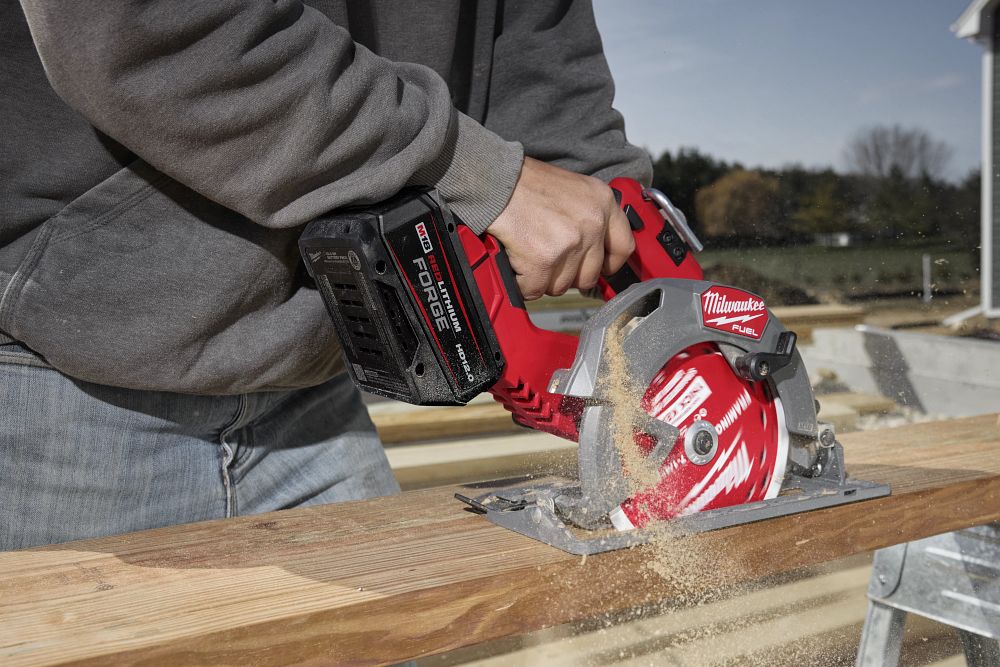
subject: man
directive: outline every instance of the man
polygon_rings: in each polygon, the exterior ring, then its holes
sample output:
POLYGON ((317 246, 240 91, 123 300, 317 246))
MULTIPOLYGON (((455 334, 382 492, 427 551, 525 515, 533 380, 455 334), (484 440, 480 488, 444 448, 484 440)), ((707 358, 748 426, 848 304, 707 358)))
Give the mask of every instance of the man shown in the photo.
POLYGON ((6 549, 190 521, 389 493, 398 490, 357 392, 347 379, 321 298, 304 280, 295 243, 304 223, 334 208, 384 199, 410 183, 436 187, 472 230, 491 233, 505 243, 526 298, 592 286, 600 273, 616 270, 633 249, 628 227, 603 181, 622 174, 649 181, 649 157, 626 142, 620 116, 611 107, 613 89, 589 2, 439 1, 421 3, 267 0, 132 0, 100 5, 26 0, 0 5, 4 134, 0 166, 0 548, 6 549))

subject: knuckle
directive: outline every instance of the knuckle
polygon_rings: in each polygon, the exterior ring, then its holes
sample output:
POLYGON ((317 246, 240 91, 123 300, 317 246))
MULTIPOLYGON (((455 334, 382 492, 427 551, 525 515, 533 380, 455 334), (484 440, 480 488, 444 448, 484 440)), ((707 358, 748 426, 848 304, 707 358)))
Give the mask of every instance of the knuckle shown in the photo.
POLYGON ((635 251, 636 247, 636 243, 635 238, 633 234, 629 233, 626 238, 624 249, 626 257, 630 255, 635 251))
POLYGON ((586 275, 581 275, 577 285, 579 289, 586 290, 594 288, 597 284, 599 277, 597 273, 586 275))
POLYGON ((603 182, 599 181, 602 189, 603 199, 607 206, 609 206, 612 210, 617 209, 618 205, 612 190, 608 185, 603 182))
POLYGON ((563 248, 555 244, 545 244, 538 249, 538 253, 540 262, 543 266, 548 267, 553 266, 560 262, 565 252, 563 248))
POLYGON ((564 279, 560 279, 553 284, 549 292, 553 296, 560 296, 566 293, 567 290, 572 286, 572 282, 564 279))
POLYGON ((526 300, 534 300, 540 298, 543 294, 543 290, 535 286, 525 287, 521 289, 522 297, 526 300))
POLYGON ((618 209, 617 203, 610 187, 601 180, 594 178, 599 188, 599 199, 605 212, 610 213, 618 209))

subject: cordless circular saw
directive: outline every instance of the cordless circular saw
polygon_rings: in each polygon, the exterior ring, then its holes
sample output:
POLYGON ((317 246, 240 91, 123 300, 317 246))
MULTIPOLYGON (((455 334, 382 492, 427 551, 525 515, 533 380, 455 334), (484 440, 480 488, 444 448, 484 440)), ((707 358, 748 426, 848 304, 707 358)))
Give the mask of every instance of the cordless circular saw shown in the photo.
POLYGON ((703 248, 681 212, 660 192, 628 179, 615 179, 610 185, 635 237, 636 251, 616 274, 602 278, 595 290, 606 302, 586 323, 579 337, 537 328, 530 320, 502 245, 490 235, 478 236, 456 218, 433 190, 412 189, 374 206, 338 211, 309 223, 299 242, 304 262, 329 310, 353 381, 364 391, 419 405, 461 405, 486 389, 511 412, 517 424, 579 442, 578 479, 556 479, 459 499, 497 524, 576 554, 596 553, 649 541, 651 524, 668 519, 681 531, 707 530, 886 495, 889 487, 846 477, 842 451, 831 426, 817 422, 817 406, 792 332, 786 330, 756 294, 706 281, 693 253, 703 248))

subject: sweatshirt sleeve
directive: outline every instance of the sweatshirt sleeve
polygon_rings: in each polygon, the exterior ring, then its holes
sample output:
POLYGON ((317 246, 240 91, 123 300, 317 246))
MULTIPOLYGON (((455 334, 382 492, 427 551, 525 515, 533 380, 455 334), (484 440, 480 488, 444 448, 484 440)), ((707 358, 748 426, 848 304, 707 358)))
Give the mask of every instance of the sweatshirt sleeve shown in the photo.
POLYGON ((383 200, 409 183, 436 186, 458 215, 476 229, 484 229, 504 208, 517 180, 523 158, 521 144, 505 140, 453 109, 446 83, 428 67, 386 60, 353 41, 347 31, 297 0, 220 0, 180 3, 170 0, 122 0, 99 4, 50 0, 21 0, 48 78, 61 97, 95 126, 159 170, 192 189, 262 225, 279 228, 296 226, 338 206, 383 200))
POLYGON ((614 85, 604 53, 590 0, 563 0, 559 2, 538 2, 534 0, 508 0, 505 4, 500 33, 495 42, 488 114, 484 125, 505 137, 516 137, 523 145, 525 154, 579 173, 590 174, 606 180, 619 176, 628 176, 648 185, 652 177, 651 160, 646 151, 627 143, 622 115, 612 108, 614 85))

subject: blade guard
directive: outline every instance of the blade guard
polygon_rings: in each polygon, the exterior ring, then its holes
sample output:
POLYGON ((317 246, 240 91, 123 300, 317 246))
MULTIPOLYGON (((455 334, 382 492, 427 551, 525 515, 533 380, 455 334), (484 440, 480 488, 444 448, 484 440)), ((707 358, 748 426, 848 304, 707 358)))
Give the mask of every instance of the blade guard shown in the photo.
MULTIPOLYGON (((625 528, 642 525, 654 518, 670 518, 680 513, 772 498, 779 490, 786 459, 806 471, 815 463, 817 430, 815 406, 808 378, 797 351, 790 351, 787 363, 760 380, 743 377, 738 369, 740 360, 773 353, 788 341, 783 326, 764 309, 769 321, 754 335, 708 327, 705 302, 726 288, 708 282, 659 279, 636 284, 599 310, 585 325, 574 365, 553 380, 558 392, 585 402, 580 424, 579 455, 580 497, 565 497, 559 510, 575 524, 585 527, 610 515, 625 528), (713 349, 717 386, 737 391, 747 388, 747 406, 773 404, 775 412, 767 431, 778 446, 765 461, 757 461, 760 451, 741 451, 737 442, 719 444, 710 465, 694 470, 688 435, 698 416, 695 403, 711 391, 685 396, 687 412, 670 414, 667 403, 654 410, 647 388, 664 385, 662 374, 686 355, 707 345, 713 349), (646 443, 647 456, 657 456, 662 483, 634 495, 616 443, 622 436, 614 431, 614 394, 627 381, 631 395, 645 398, 645 424, 633 425, 641 438, 656 435, 659 442, 646 443), (717 484, 726 488, 711 502, 689 502, 698 485, 717 484), (722 454, 743 460, 730 466, 721 466, 722 454), (621 350, 611 353, 608 338, 613 336, 621 350), (615 377, 614 386, 605 379, 615 377)), ((701 425, 715 439, 722 420, 717 415, 701 425)))

